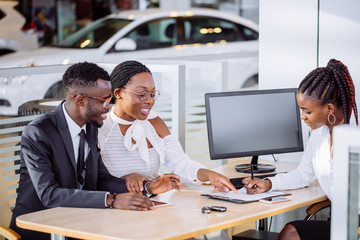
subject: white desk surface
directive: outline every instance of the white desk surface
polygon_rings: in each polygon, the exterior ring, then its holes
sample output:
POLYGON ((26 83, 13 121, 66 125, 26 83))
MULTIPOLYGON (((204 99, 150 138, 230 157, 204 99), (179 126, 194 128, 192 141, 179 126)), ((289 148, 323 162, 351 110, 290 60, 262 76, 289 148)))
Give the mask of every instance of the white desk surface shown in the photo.
MULTIPOLYGON (((327 199, 317 181, 309 187, 291 191, 293 200, 286 202, 274 204, 268 204, 256 202, 252 203, 240 204, 217 200, 208 199, 200 196, 201 193, 208 193, 213 191, 213 186, 188 186, 179 192, 174 190, 158 195, 154 200, 166 201, 174 205, 163 207, 150 211, 137 211, 110 209, 68 208, 59 207, 23 215, 17 218, 17 226, 24 228, 83 239, 185 239, 215 231, 229 228, 246 222, 253 221, 288 211, 327 199), (202 206, 220 205, 227 207, 227 212, 213 212, 204 215, 201 211, 202 206)), ((231 178, 245 175, 235 172, 234 167, 235 163, 213 169, 224 174, 231 178)), ((278 171, 285 171, 294 168, 294 163, 276 163, 278 171)))

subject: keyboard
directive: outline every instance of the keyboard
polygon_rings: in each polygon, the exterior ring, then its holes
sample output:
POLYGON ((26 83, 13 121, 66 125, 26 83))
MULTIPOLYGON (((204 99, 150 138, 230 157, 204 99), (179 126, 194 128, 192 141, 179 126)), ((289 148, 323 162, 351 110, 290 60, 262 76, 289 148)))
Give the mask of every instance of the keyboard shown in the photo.
MULTIPOLYGON (((239 189, 243 187, 245 185, 242 182, 243 179, 247 177, 240 177, 238 178, 231 178, 230 181, 234 186, 237 189, 239 189)), ((254 176, 261 179, 269 177, 272 177, 276 175, 276 173, 272 173, 274 174, 269 174, 254 176)))

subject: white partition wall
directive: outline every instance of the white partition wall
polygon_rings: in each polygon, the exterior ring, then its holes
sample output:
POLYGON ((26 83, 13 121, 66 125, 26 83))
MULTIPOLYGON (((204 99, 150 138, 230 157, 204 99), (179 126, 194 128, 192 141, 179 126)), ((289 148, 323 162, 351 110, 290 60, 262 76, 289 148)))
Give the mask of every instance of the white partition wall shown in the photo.
POLYGON ((331 208, 332 212, 331 231, 331 240, 344 239, 358 240, 358 228, 359 182, 360 140, 360 128, 358 128, 347 126, 334 127, 333 140, 334 145, 333 181, 334 183, 332 204, 331 208))

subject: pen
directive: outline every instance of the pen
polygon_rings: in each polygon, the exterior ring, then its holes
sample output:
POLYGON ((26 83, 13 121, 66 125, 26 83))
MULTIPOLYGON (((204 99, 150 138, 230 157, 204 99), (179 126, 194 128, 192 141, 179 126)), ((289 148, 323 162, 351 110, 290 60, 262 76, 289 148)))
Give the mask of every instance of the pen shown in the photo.
POLYGON ((252 181, 254 178, 253 165, 254 164, 250 164, 251 176, 252 181))
MULTIPOLYGON (((254 178, 253 164, 250 164, 251 178, 252 181, 254 178)), ((256 187, 256 185, 252 185, 254 186, 251 188, 255 189, 256 187)))

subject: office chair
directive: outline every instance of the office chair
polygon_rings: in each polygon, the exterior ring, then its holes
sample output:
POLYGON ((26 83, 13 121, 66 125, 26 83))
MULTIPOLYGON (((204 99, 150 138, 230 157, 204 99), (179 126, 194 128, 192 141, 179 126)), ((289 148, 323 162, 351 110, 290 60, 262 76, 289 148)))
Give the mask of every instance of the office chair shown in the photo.
MULTIPOLYGON (((306 210, 307 215, 304 220, 310 220, 316 213, 325 208, 330 207, 331 207, 331 201, 328 199, 322 201, 321 202, 315 203, 309 206, 306 210)), ((358 229, 358 236, 360 236, 360 226, 358 229)))
POLYGON ((0 236, 2 236, 10 240, 20 240, 21 238, 21 236, 17 233, 11 229, 7 227, 3 226, 0 226, 0 236))
POLYGON ((309 206, 306 210, 307 216, 303 219, 306 220, 311 220, 315 215, 317 213, 321 210, 323 209, 331 206, 331 201, 328 199, 321 201, 313 204, 309 206))
MULTIPOLYGON (((268 240, 277 240, 278 238, 279 233, 275 232, 266 231, 262 231, 251 229, 249 230, 248 230, 232 236, 232 240, 261 240, 259 239, 268 240)), ((310 220, 315 217, 317 213, 323 209, 324 209, 331 206, 331 201, 328 199, 321 201, 310 205, 306 210, 306 214, 307 214, 304 220, 310 220)))
POLYGON ((38 117, 38 116, 28 117, 18 117, 14 118, 0 119, 0 190, 0 211, 2 215, 0 226, 0 235, 11 240, 22 239, 17 233, 5 226, 9 223, 11 216, 11 210, 14 208, 17 195, 17 191, 20 172, 20 158, 19 154, 21 137, 21 132, 30 121, 38 117))

